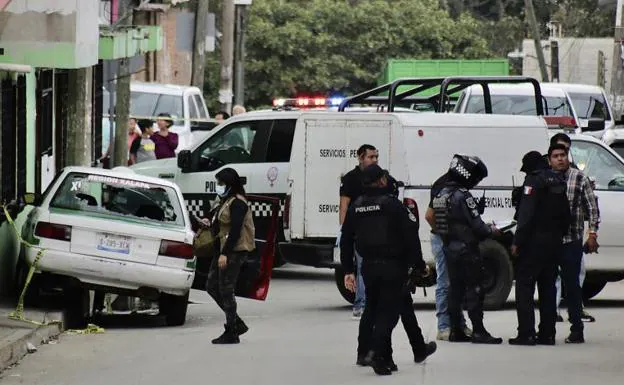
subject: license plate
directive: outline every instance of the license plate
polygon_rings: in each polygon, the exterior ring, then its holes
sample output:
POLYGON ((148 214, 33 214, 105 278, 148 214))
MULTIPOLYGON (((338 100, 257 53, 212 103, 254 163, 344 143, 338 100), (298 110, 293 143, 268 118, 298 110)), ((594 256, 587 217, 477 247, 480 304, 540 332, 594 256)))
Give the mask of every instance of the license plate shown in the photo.
POLYGON ((131 238, 129 237, 114 235, 110 234, 100 233, 98 236, 98 242, 97 246, 96 246, 98 250, 112 252, 124 254, 129 254, 131 243, 131 238))
POLYGON ((338 247, 334 247, 333 259, 335 263, 340 263, 340 248, 338 247))

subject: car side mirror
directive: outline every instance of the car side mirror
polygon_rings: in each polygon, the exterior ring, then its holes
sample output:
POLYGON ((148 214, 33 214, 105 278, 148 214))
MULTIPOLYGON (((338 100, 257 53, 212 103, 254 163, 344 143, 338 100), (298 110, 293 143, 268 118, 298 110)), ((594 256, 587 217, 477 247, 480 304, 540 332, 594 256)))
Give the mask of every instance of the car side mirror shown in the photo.
POLYGON ((42 202, 42 198, 41 194, 33 193, 26 193, 24 196, 24 203, 28 205, 39 206, 42 202))
POLYGON ((195 131, 209 131, 211 130, 218 125, 218 123, 213 121, 192 121, 191 124, 190 128, 192 132, 195 131))
POLYGON ((601 131, 605 129, 605 120, 600 118, 592 118, 588 119, 588 124, 587 128, 584 129, 584 131, 601 131))
POLYGON ((178 153, 177 158, 177 162, 178 168, 180 168, 183 173, 189 172, 191 167, 191 151, 189 150, 183 150, 178 153))

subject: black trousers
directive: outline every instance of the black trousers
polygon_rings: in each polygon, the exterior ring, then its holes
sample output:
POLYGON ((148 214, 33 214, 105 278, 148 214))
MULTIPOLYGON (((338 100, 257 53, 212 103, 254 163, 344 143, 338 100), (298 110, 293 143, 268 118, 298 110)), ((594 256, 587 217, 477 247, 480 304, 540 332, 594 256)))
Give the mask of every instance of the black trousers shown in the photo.
MULTIPOLYGON (((406 269, 400 263, 393 261, 368 261, 364 260, 362 264, 362 272, 366 290, 366 303, 359 326, 358 347, 358 355, 366 354, 369 350, 373 350, 376 356, 385 359, 390 358, 392 354, 391 345, 391 338, 392 332, 398 321, 401 310, 405 308, 406 298, 402 293, 403 286, 407 278, 406 269)), ((413 307, 410 299, 410 307, 413 315, 413 307)))
POLYGON ((449 291, 449 304, 448 306, 451 325, 451 329, 457 330, 461 330, 461 319, 462 305, 464 303, 475 333, 482 333, 486 331, 483 325, 483 310, 484 292, 482 288, 482 284, 484 277, 484 265, 478 247, 447 247, 445 244, 444 251, 447 261, 447 266, 450 284, 449 291))
POLYGON ((561 276, 563 284, 565 287, 565 301, 567 305, 569 318, 571 324, 570 331, 578 333, 583 333, 584 327, 581 317, 582 313, 582 289, 580 285, 579 278, 582 256, 583 258, 583 245, 582 240, 577 240, 563 245, 563 250, 559 257, 558 262, 561 269, 561 276))
POLYGON ((235 293, 238 277, 240 272, 241 266, 247 257, 248 252, 232 252, 227 258, 227 266, 222 271, 218 266, 218 256, 213 257, 207 279, 206 286, 206 290, 224 312, 226 316, 226 324, 230 327, 234 327, 236 323, 240 318, 237 314, 237 303, 235 297, 235 293))
POLYGON ((557 274, 557 262, 562 252, 563 244, 540 244, 536 243, 527 247, 527 250, 520 250, 520 254, 516 264, 516 278, 515 289, 518 326, 518 336, 527 337, 536 336, 535 328, 534 295, 536 283, 538 289, 540 321, 538 328, 538 336, 542 338, 554 337, 556 333, 556 289, 555 285, 557 274))

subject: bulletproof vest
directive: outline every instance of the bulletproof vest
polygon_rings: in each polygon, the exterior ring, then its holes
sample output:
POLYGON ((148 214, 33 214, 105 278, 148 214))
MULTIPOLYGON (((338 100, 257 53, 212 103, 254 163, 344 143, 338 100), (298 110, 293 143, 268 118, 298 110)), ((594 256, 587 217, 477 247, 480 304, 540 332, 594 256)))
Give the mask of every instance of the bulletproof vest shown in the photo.
POLYGON ((396 224, 388 210, 388 204, 391 199, 397 199, 389 194, 372 196, 364 195, 359 197, 354 203, 353 208, 355 216, 354 220, 355 226, 355 244, 359 254, 365 259, 384 259, 396 257, 402 257, 400 252, 401 244, 396 230, 394 230, 396 224))
POLYGON ((449 242, 458 242, 473 246, 478 244, 479 240, 468 222, 469 218, 466 218, 464 214, 464 207, 466 199, 469 195, 467 189, 463 188, 455 188, 451 193, 449 199, 448 235, 446 240, 449 242))
POLYGON ((549 169, 538 172, 538 178, 540 179, 542 186, 538 191, 539 197, 536 212, 536 233, 550 234, 556 237, 561 237, 566 233, 569 228, 571 220, 571 215, 567 192, 567 182, 564 176, 549 169))
POLYGON ((448 225, 450 213, 450 199, 455 189, 448 188, 444 188, 432 201, 432 207, 434 212, 435 224, 435 233, 443 237, 447 236, 449 231, 449 225, 448 225))

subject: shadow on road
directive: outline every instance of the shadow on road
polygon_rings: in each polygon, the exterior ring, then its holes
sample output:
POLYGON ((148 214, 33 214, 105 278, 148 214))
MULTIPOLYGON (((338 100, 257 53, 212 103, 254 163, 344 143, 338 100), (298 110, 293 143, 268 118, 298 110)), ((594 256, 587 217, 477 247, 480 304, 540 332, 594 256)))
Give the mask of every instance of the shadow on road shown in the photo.
POLYGON ((624 308, 624 299, 594 299, 587 302, 584 306, 587 308, 624 308))
POLYGON ((333 271, 328 269, 308 270, 303 270, 287 269, 279 268, 273 270, 272 275, 272 279, 285 280, 291 280, 314 281, 334 281, 333 271))

